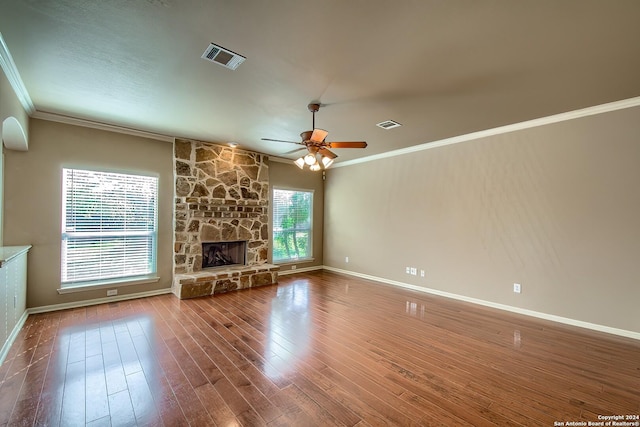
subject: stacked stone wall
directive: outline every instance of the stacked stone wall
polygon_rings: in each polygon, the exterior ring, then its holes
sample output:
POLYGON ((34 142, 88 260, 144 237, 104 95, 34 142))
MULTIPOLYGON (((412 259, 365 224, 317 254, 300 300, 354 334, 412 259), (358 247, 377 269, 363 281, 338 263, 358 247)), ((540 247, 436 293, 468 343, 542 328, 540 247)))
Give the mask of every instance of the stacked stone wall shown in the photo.
POLYGON ((269 179, 268 157, 264 155, 196 141, 176 139, 174 147, 175 201, 174 274, 187 274, 200 271, 202 262, 201 242, 247 240, 247 266, 266 264, 268 258, 269 237, 268 228, 269 179))

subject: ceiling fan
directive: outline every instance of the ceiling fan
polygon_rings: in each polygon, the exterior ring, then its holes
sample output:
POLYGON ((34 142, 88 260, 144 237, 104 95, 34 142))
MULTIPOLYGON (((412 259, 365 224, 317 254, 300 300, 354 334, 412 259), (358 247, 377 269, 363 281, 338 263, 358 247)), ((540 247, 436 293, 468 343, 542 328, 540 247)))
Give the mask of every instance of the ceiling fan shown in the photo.
POLYGON ((312 103, 308 105, 309 111, 313 113, 312 131, 305 131, 300 134, 302 142, 287 141, 275 139, 263 138, 261 140, 268 141, 290 143, 305 146, 285 154, 289 154, 306 148, 309 153, 303 157, 299 158, 293 162, 302 170, 306 164, 313 171, 317 171, 321 169, 320 162, 325 170, 332 165, 337 155, 328 149, 331 148, 367 148, 367 143, 363 141, 341 142, 326 142, 325 139, 329 131, 315 128, 315 114, 320 108, 320 103, 312 103), (319 155, 320 161, 317 160, 319 155))

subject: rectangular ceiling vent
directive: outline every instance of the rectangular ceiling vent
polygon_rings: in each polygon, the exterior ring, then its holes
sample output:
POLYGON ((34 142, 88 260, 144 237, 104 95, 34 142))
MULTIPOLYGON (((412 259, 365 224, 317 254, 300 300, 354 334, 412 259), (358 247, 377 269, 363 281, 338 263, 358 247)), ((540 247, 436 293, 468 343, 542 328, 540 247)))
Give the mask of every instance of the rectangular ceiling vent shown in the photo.
POLYGON ((386 130, 402 126, 401 124, 392 120, 386 120, 375 125, 381 128, 386 130))
POLYGON ((200 57, 207 60, 221 65, 227 68, 234 70, 243 62, 245 61, 246 57, 243 56, 224 48, 215 44, 211 43, 200 57))

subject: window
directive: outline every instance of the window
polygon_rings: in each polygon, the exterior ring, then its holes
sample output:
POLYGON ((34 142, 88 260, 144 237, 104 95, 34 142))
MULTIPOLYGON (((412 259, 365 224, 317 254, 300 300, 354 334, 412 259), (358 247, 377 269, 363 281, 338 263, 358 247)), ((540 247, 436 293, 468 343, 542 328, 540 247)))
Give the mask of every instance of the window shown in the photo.
POLYGON ((133 280, 156 273, 158 178, 146 176, 73 169, 63 169, 62 255, 61 278, 63 288, 92 284, 97 282, 133 280))
POLYGON ((308 259, 312 258, 312 222, 313 192, 309 191, 274 189, 273 194, 273 263, 308 259))

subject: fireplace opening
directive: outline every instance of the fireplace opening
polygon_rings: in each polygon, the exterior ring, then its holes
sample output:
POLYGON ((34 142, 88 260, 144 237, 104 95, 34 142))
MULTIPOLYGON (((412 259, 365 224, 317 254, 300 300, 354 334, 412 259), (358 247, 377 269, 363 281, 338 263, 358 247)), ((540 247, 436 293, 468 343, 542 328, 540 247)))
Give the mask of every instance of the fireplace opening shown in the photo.
POLYGON ((246 265, 247 241, 235 241, 231 242, 202 242, 202 269, 227 266, 242 265, 246 265))

